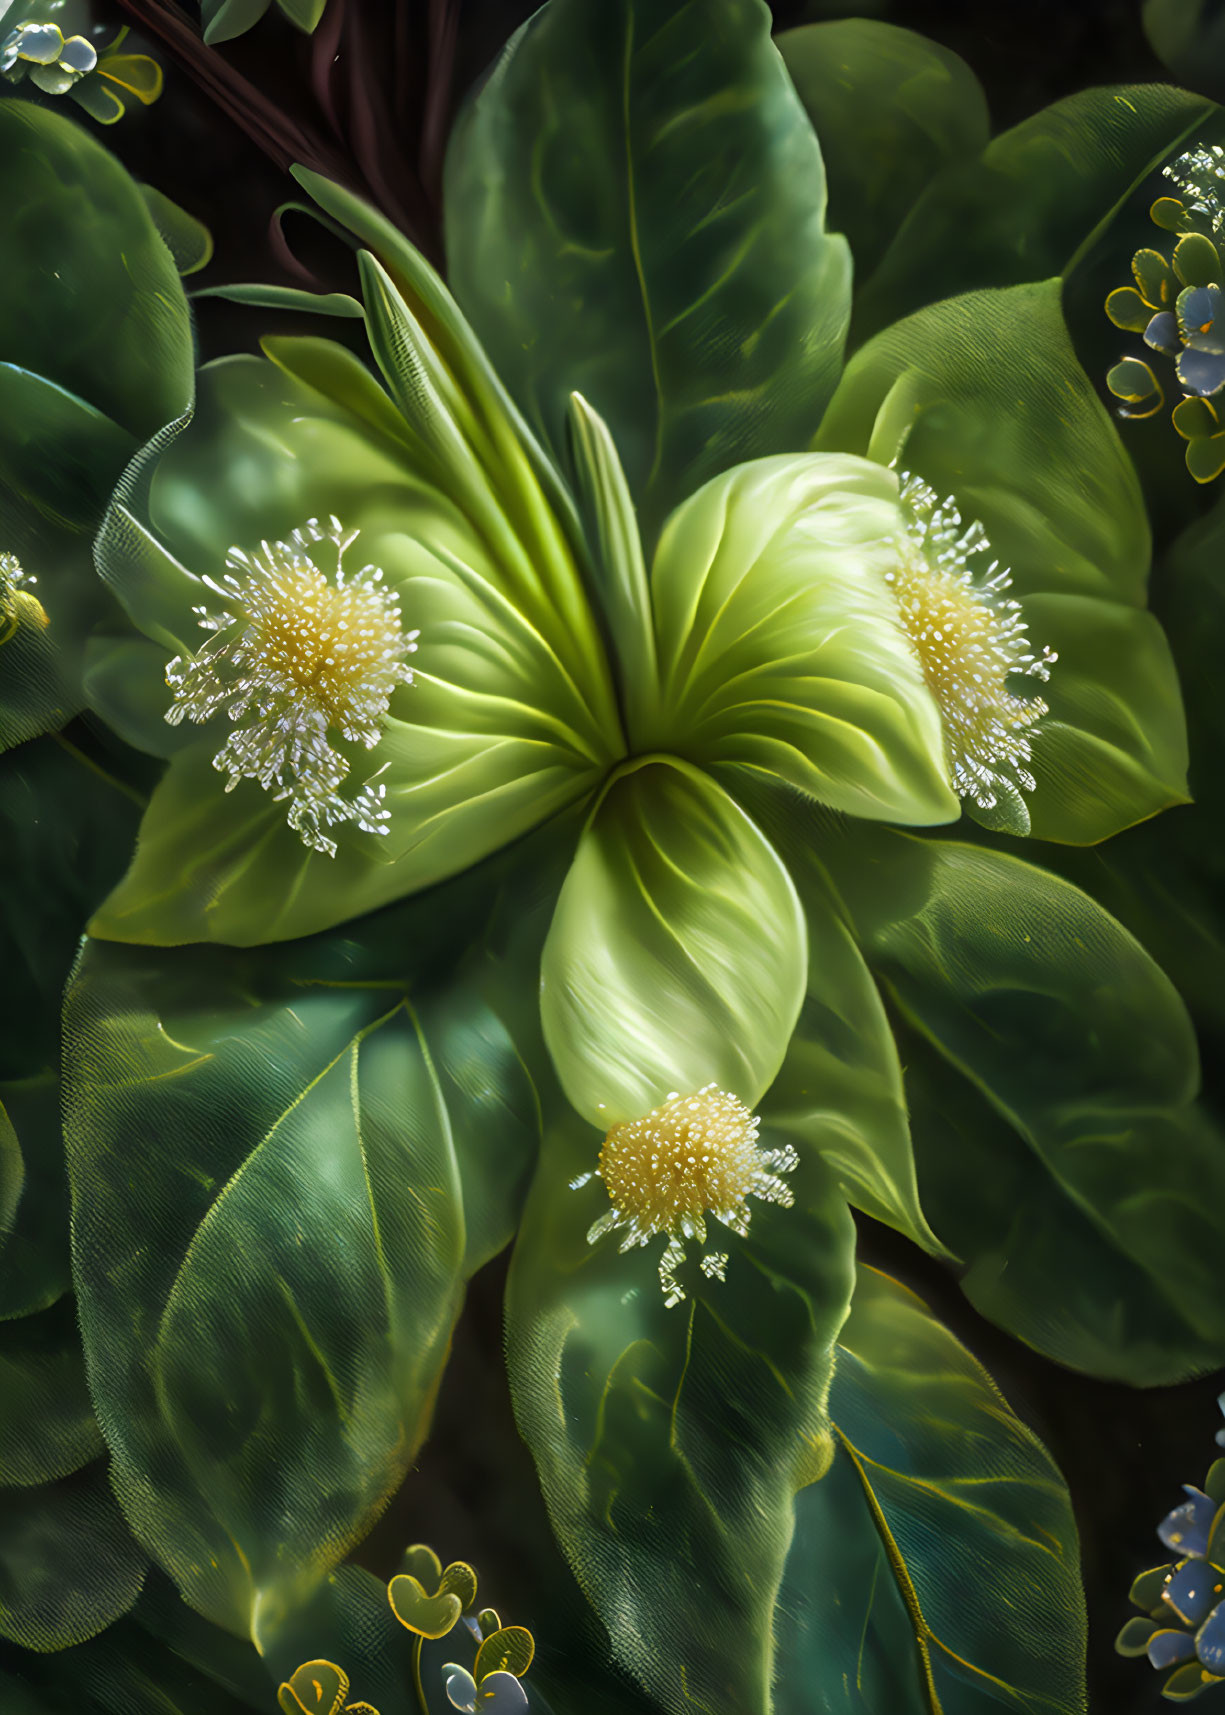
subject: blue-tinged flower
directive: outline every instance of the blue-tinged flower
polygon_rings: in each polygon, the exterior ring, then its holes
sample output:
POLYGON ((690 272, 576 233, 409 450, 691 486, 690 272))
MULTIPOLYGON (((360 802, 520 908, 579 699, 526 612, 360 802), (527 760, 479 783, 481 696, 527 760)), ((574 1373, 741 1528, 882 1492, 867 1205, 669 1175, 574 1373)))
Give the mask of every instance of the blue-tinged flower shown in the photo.
POLYGON ((86 38, 78 35, 65 38, 57 24, 28 22, 15 26, 0 44, 0 71, 14 83, 28 74, 34 85, 48 94, 57 95, 67 93, 84 76, 95 69, 99 60, 96 50, 86 38))
POLYGON ((1148 1659, 1153 1667, 1162 1670, 1194 1659, 1195 1653, 1194 1639, 1188 1632, 1176 1630, 1160 1630, 1155 1633, 1148 1644, 1148 1659))
POLYGON ((1204 1622, 1219 1600, 1222 1589, 1219 1575, 1203 1557, 1183 1560, 1170 1574, 1163 1589, 1162 1600, 1186 1624, 1194 1627, 1204 1622))
MULTIPOLYGON (((1216 1433, 1215 1440, 1218 1445, 1225 1448, 1225 1427, 1216 1433)), ((1225 1416, 1225 1391, 1218 1398, 1218 1406, 1225 1416)))
POLYGON ((1213 1500, 1201 1490, 1190 1485, 1184 1485, 1184 1492, 1191 1498, 1173 1509, 1158 1527, 1158 1535, 1163 1544, 1185 1558, 1205 1558, 1208 1551, 1209 1539, 1217 1508, 1213 1500))
POLYGON ((479 1711, 487 1715, 517 1715, 528 1707, 529 1700, 518 1679, 513 1673, 500 1670, 489 1673, 478 1681, 468 1670, 455 1663, 446 1663, 442 1669, 447 1698, 453 1707, 471 1715, 479 1711))

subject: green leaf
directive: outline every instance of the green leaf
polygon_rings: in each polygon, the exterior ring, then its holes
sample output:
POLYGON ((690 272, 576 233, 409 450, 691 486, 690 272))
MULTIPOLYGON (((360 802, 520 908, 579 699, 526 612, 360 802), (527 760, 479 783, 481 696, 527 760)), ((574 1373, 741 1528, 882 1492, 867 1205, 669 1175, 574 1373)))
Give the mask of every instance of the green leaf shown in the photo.
MULTIPOLYGON (((287 353, 345 398, 336 401, 270 363, 254 358, 227 359, 200 372, 200 407, 190 426, 160 448, 113 508, 98 544, 99 567, 136 625, 165 645, 167 658, 204 640, 191 608, 216 605, 202 579, 221 575, 228 548, 281 539, 308 519, 333 515, 361 534, 351 552, 380 567, 400 598, 404 626, 422 632, 412 685, 396 690, 376 748, 349 747, 353 787, 377 772, 391 813, 385 839, 341 828, 336 858, 310 852, 285 823, 285 807, 250 779, 230 794, 212 762, 230 726, 223 716, 191 734, 152 796, 132 868, 93 923, 93 934, 121 940, 172 944, 207 939, 244 945, 308 934, 392 901, 462 870, 585 796, 620 746, 607 666, 585 654, 544 591, 537 591, 533 620, 507 592, 509 560, 527 576, 527 552, 503 514, 479 525, 414 471, 403 424, 371 377, 347 354, 325 358, 319 341, 287 353)), ((149 674, 143 718, 153 725, 171 701, 149 674)), ((138 734, 141 709, 122 709, 123 730, 138 734)), ((105 654, 91 657, 91 672, 106 671, 105 654)))
POLYGON ((321 19, 328 0, 278 0, 281 11, 293 24, 305 33, 312 33, 321 19))
POLYGON ((21 1159, 16 1206, 9 1205, 0 1268, 0 1321, 47 1309, 68 1288, 68 1200, 65 1180, 59 1092, 60 1002, 88 913, 121 871, 136 830, 140 796, 63 737, 32 741, 0 757, 0 967, 0 1099, 21 1159))
POLYGON ((659 708, 637 728, 638 748, 678 751, 696 762, 784 781, 847 813, 919 824, 952 820, 960 808, 947 780, 941 719, 885 578, 895 568, 903 522, 894 475, 863 459, 808 454, 753 461, 715 479, 687 500, 666 523, 650 574, 659 656, 659 708))
POLYGON ((839 1337, 830 1407, 837 1447, 833 1469, 795 1498, 796 1524, 777 1609, 778 1671, 774 1715, 809 1715, 816 1692, 827 1715, 974 1715, 1000 1705, 1021 1715, 1079 1715, 1085 1707, 1086 1622, 1075 1523, 1066 1486, 1046 1450, 1012 1412, 983 1368, 906 1288, 878 1272, 860 1267, 850 1316, 839 1337))
POLYGON ((1008 568, 1034 646, 1053 645, 1061 655, 1043 692, 1053 715, 1034 730, 1035 793, 1026 800, 1035 836, 1063 841, 1097 841, 1185 798, 1185 740, 1178 691, 1166 644, 1155 622, 1126 609, 1143 607, 1149 559, 1150 533, 1135 470, 1071 348, 1060 308, 1058 281, 959 298, 923 311, 874 339, 851 362, 819 435, 821 445, 897 461, 955 500, 964 519, 981 521, 1001 564, 1008 568))
POLYGON ((1053 647, 1059 656, 1041 693, 1051 712, 1032 732, 1036 786, 1025 798, 1033 837, 1077 844, 1096 843, 1175 804, 1187 802, 1187 736, 1178 674, 1164 632, 1150 613, 1073 594, 1038 594, 1028 597, 1024 609, 1033 642, 1053 647))
POLYGON ((5 101, 0 109, 0 249, 11 259, 0 281, 0 362, 15 362, 84 400, 140 442, 182 412, 192 393, 193 357, 189 312, 175 266, 146 207, 142 192, 112 155, 86 131, 59 114, 22 101, 5 101))
POLYGON ((763 1123, 801 1147, 816 1148, 851 1204, 906 1234, 925 1249, 938 1254, 944 1249, 930 1228, 920 1206, 900 1063, 887 1017, 874 982, 819 859, 819 842, 795 835, 794 805, 781 795, 773 800, 755 799, 752 806, 786 862, 801 899, 807 924, 808 954, 807 993, 782 1067, 761 1105, 763 1123))
POLYGON ((952 163, 934 179, 915 204, 871 280, 857 293, 855 335, 860 340, 922 306, 976 288, 1007 286, 1068 273, 1131 193, 1204 124, 1214 111, 1211 104, 1183 90, 1153 84, 1089 88, 1054 103, 991 141, 976 159, 952 163))
POLYGON ((202 270, 212 258, 214 245, 210 230, 199 220, 151 185, 141 185, 140 190, 152 218, 182 277, 202 270))
POLYGON ((853 1228, 844 1204, 815 1156, 805 1159, 796 1176, 796 1209, 758 1208, 748 1239, 735 1241, 726 1284, 697 1280, 689 1303, 666 1310, 656 1276, 657 1257, 640 1249, 621 1256, 612 1237, 593 1249, 584 1242, 593 1192, 571 1192, 567 1181, 590 1161, 591 1142, 572 1125, 546 1145, 515 1252, 507 1298, 508 1366, 518 1423, 535 1460, 554 1531, 621 1664, 647 1689, 652 1706, 676 1715, 699 1707, 765 1715, 770 1705, 773 1600, 791 1532, 792 1494, 827 1467, 831 1451, 825 1406, 833 1343, 851 1293, 853 1228))
POLYGON ((91 1409, 74 1301, 67 1294, 53 1308, 0 1325, 0 1395, 5 1403, 0 1421, 0 1484, 27 1486, 48 1483, 72 1473, 104 1451, 103 1442, 91 1409))
POLYGON ((989 140, 989 120, 985 95, 975 75, 956 53, 909 30, 871 18, 850 18, 784 31, 775 40, 819 139, 828 178, 831 224, 848 236, 859 278, 867 278, 929 181, 942 167, 976 157, 989 140))
POLYGON ((805 444, 836 381, 849 311, 850 259, 845 241, 825 233, 825 174, 815 137, 769 35, 770 14, 758 0, 615 0, 593 7, 584 0, 555 0, 520 31, 451 136, 446 173, 447 251, 455 293, 518 402, 560 458, 569 394, 577 389, 609 424, 650 542, 666 514, 705 480, 739 461, 805 444))
POLYGON ((237 284, 200 288, 192 293, 193 301, 202 298, 215 298, 248 306, 281 310, 292 310, 347 319, 361 319, 365 313, 360 301, 345 293, 321 293, 283 286, 235 283, 237 284))
POLYGON ((204 25, 204 42, 210 46, 235 38, 244 33, 262 18, 268 7, 270 0, 202 0, 201 7, 204 25))
POLYGON ((941 495, 952 493, 964 518, 981 520, 1021 599, 1040 592, 1085 595, 1143 605, 1151 542, 1138 479, 1117 432, 1076 358, 1061 312, 1059 281, 1048 280, 1000 291, 972 293, 922 311, 872 339, 850 363, 817 437, 822 448, 866 455, 886 464, 893 460, 924 478, 941 495))
MULTIPOLYGON (((67 1126, 78 1290, 92 1385, 113 1453, 113 1482, 137 1534, 199 1612, 256 1642, 270 1638, 364 1534, 400 1484, 425 1433, 465 1280, 509 1240, 539 1134, 534 1090, 511 1033, 533 988, 541 931, 521 892, 502 900, 502 873, 486 871, 372 922, 360 943, 338 934, 270 952, 156 951, 88 943, 66 1004, 67 1126), (481 942, 480 960, 464 969, 459 959, 470 940, 481 942), (505 913, 503 931, 486 922, 495 906, 505 913)), ((524 857, 545 875, 555 860, 540 848, 524 857)))
POLYGON ((961 1286, 979 1311, 1054 1359, 1097 1375, 1151 1387, 1221 1364, 1225 1351, 1221 1258, 1225 1251, 1225 1144, 1194 1100, 1200 1082, 1195 1039, 1185 1008, 1167 977, 1124 929, 1078 888, 1015 858, 975 847, 860 829, 839 845, 827 836, 822 853, 898 1021, 923 1206, 938 1235, 968 1264, 961 1286))
POLYGON ((658 670, 651 601, 637 518, 625 475, 608 427, 578 392, 571 394, 568 421, 572 461, 585 512, 596 565, 594 594, 606 621, 613 643, 613 657, 630 726, 644 707, 648 707, 658 670))
POLYGON ((567 1097, 585 1118, 601 1129, 644 1116, 674 1093, 694 1093, 712 1082, 753 1108, 778 1070, 802 1002, 807 959, 803 912, 787 872, 757 827, 714 781, 694 768, 664 759, 637 764, 613 781, 584 833, 557 905, 544 950, 541 977, 541 1013, 544 1035, 567 1097))
POLYGON ((3 1528, 0 1532, 0 1637, 36 1651, 59 1650, 91 1638, 127 1611, 139 1595, 147 1562, 131 1535, 108 1484, 105 1463, 99 1461, 59 1483, 4 1491, 3 1528))

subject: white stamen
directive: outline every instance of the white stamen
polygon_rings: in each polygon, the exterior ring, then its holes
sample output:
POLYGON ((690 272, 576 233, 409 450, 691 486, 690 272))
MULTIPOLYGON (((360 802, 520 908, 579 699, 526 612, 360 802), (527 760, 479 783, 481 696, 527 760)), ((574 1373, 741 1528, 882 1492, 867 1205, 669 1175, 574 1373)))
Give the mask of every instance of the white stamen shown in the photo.
POLYGON ((329 732, 370 749, 379 742, 393 690, 413 680, 407 657, 417 649, 418 631, 403 631, 398 595, 384 586, 382 570, 370 564, 350 575, 343 558, 358 536, 332 516, 323 524, 313 518, 283 541, 261 543, 257 550, 230 549, 222 581, 203 580, 225 604, 220 611, 194 607, 199 626, 212 635, 195 655, 173 658, 165 672, 175 697, 165 717, 169 723, 204 722, 223 711, 235 725, 213 762, 227 776, 227 793, 243 779, 254 779, 278 801, 289 800, 288 823, 310 848, 333 857, 338 847, 323 830, 348 821, 367 833, 386 834, 385 786, 371 775, 351 799, 339 794, 350 765, 328 740, 329 732), (334 560, 335 572, 326 572, 319 561, 334 560))

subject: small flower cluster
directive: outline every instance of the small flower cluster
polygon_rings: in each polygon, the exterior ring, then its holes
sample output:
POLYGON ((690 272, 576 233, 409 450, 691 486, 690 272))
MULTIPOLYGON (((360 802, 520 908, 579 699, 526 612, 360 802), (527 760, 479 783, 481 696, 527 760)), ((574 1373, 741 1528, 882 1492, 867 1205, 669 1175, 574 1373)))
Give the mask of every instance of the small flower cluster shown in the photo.
MULTIPOLYGON (((444 1569, 433 1548, 417 1543, 405 1550, 401 1570, 388 1583, 388 1599, 395 1618, 414 1638, 413 1667, 414 1689, 422 1715, 430 1715, 431 1705, 422 1680, 422 1652, 425 1641, 440 1641, 462 1624, 477 1647, 470 1668, 448 1661, 441 1666, 443 1687, 450 1706, 469 1715, 521 1715, 529 1706, 521 1681, 533 1661, 535 1645, 531 1632, 521 1626, 504 1627, 494 1608, 476 1610, 477 1576, 470 1564, 455 1561, 444 1569)), ((379 1715, 368 1702, 348 1704, 349 1674, 332 1662, 318 1660, 303 1663, 277 1691, 282 1715, 379 1715)))
MULTIPOLYGON (((67 95, 100 123, 111 124, 124 115, 129 97, 149 106, 163 91, 162 69, 150 56, 120 51, 129 32, 125 26, 100 50, 85 34, 65 34, 59 24, 45 17, 29 17, 15 25, 0 41, 0 74, 13 84, 27 80, 42 93, 56 97, 67 95)), ((62 0, 51 0, 36 9, 46 13, 62 10, 62 0)))
MULTIPOLYGON (((1188 1701, 1212 1686, 1225 1682, 1225 1458, 1215 1461, 1202 1489, 1184 1484, 1187 1500, 1174 1508, 1158 1526, 1158 1538, 1179 1558, 1172 1564, 1163 1564, 1140 1575, 1131 1587, 1131 1601, 1145 1613, 1126 1622, 1116 1641, 1116 1649, 1125 1656, 1146 1656, 1159 1671, 1174 1670, 1163 1686, 1163 1696, 1173 1701, 1188 1701)), ((1225 1430, 1217 1432, 1217 1444, 1225 1448, 1225 1430)), ((1218 1402, 1225 1413, 1224 1393, 1218 1402)))
MULTIPOLYGON (((1225 298, 1222 291, 1224 270, 1218 241, 1225 224, 1225 151, 1217 146, 1192 150, 1164 169, 1182 195, 1157 198, 1149 212, 1156 226, 1177 237, 1169 255, 1149 247, 1138 250, 1132 260, 1133 285, 1118 287, 1107 296, 1105 308, 1110 320, 1120 329, 1140 333, 1147 348, 1172 361, 1182 397, 1170 417, 1176 432, 1186 441, 1186 467, 1196 482, 1208 483, 1225 471, 1225 418, 1215 401, 1225 390, 1225 298)), ((1108 372, 1107 387, 1121 402, 1120 415, 1138 418, 1155 415, 1165 404, 1164 390, 1150 363, 1137 357, 1125 357, 1108 372)))

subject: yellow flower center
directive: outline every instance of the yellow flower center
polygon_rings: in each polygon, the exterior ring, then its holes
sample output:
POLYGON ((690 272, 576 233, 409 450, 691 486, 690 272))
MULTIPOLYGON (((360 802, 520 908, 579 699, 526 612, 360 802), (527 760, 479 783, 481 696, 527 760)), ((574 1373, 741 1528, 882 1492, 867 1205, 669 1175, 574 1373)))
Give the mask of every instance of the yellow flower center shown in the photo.
POLYGON ((604 1139, 598 1166, 613 1206, 645 1230, 674 1232, 697 1223, 704 1212, 728 1212, 741 1203, 753 1186, 762 1161, 756 1145, 759 1121, 735 1096, 710 1086, 692 1095, 674 1095, 644 1117, 612 1127, 604 1139))
POLYGON ((1046 680, 1056 655, 1047 648, 1037 658, 1032 654, 1019 602, 1008 597, 1011 575, 995 561, 982 568, 978 561, 991 547, 980 523, 965 528, 953 500, 938 501, 934 492, 919 479, 901 472, 901 500, 910 518, 895 567, 886 575, 895 596, 900 617, 943 718, 948 774, 955 791, 986 809, 994 807, 1002 790, 1007 796, 1037 784, 1028 765, 1033 754, 1028 730, 1049 711, 1041 697, 1017 695, 1008 682, 1017 675, 1046 680))
POLYGON ((402 628, 398 596, 384 585, 382 571, 371 564, 349 573, 343 557, 359 536, 333 519, 312 519, 282 542, 262 542, 257 550, 230 549, 222 581, 204 580, 224 604, 220 611, 195 608, 200 627, 212 635, 195 654, 174 658, 165 673, 175 697, 165 717, 172 724, 207 721, 223 711, 229 718, 229 733, 213 764, 228 775, 227 792, 244 779, 255 780, 277 800, 289 800, 288 823, 310 848, 333 857, 338 847, 326 830, 345 821, 368 833, 386 834, 385 787, 371 776, 351 798, 338 791, 351 766, 330 740, 330 733, 371 750, 380 740, 393 691, 413 681, 407 658, 416 650, 418 632, 402 628))

